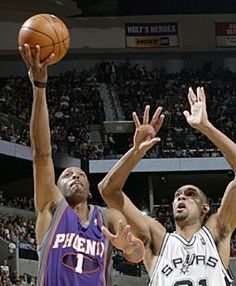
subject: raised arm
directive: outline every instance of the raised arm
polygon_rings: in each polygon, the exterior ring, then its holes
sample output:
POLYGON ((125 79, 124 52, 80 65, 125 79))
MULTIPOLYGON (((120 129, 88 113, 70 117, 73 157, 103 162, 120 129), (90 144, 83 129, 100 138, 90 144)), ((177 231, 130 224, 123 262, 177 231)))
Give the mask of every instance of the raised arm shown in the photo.
MULTIPOLYGON (((194 128, 198 130, 206 136, 207 136, 210 141, 220 149, 226 159, 235 173, 236 167, 236 144, 230 139, 210 123, 208 119, 206 108, 206 100, 204 90, 203 88, 198 87, 196 95, 190 87, 188 96, 190 107, 190 111, 183 111, 188 123, 194 128)), ((229 239, 236 226, 236 179, 235 179, 229 183, 223 197, 220 208, 219 208, 217 213, 207 222, 207 225, 211 230, 217 241, 223 237, 229 239)))
POLYGON ((143 124, 140 123, 136 113, 133 113, 133 119, 135 124, 136 130, 134 135, 133 146, 114 166, 99 184, 98 187, 103 198, 110 207, 116 208, 122 212, 130 225, 131 225, 132 230, 139 238, 143 240, 146 246, 155 243, 154 248, 153 252, 158 253, 161 243, 166 231, 162 225, 156 221, 142 214, 122 191, 122 189, 130 173, 134 167, 144 156, 149 149, 157 143, 160 139, 155 137, 156 134, 161 127, 165 116, 161 114, 162 107, 158 107, 149 124, 149 106, 147 106, 144 113, 143 124), (154 243, 153 237, 155 234, 155 241, 154 243))
POLYGON ((218 147, 235 173, 236 169, 236 144, 224 134, 214 126, 208 119, 206 107, 206 99, 204 89, 203 87, 198 87, 196 95, 190 87, 189 89, 188 98, 190 106, 191 111, 183 111, 189 125, 198 130, 203 134, 208 137, 209 140, 217 147, 218 147))
POLYGON ((33 56, 29 47, 26 43, 24 47, 20 47, 20 52, 25 63, 29 71, 29 77, 32 84, 33 92, 33 101, 30 125, 30 135, 33 159, 34 183, 35 205, 36 211, 38 214, 43 212, 46 206, 53 201, 57 203, 61 197, 61 195, 55 184, 54 168, 51 155, 51 147, 49 123, 47 103, 46 100, 46 86, 48 78, 47 70, 49 62, 53 56, 52 54, 46 61, 40 63, 39 57, 40 53, 40 48, 38 45, 36 48, 35 56, 33 56))

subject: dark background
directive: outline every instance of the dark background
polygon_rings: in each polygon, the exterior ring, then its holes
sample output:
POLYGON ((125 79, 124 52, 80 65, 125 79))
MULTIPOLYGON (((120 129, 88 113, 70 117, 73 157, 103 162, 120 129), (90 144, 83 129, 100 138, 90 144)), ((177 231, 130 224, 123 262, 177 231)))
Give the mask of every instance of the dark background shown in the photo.
MULTIPOLYGON (((131 199, 138 207, 142 207, 143 203, 149 205, 148 177, 152 175, 154 184, 154 203, 156 204, 160 203, 161 198, 167 198, 172 201, 175 191, 181 186, 187 184, 193 184, 198 186, 206 193, 208 197, 212 197, 214 201, 217 201, 218 197, 222 197, 224 191, 227 185, 233 177, 233 173, 230 171, 222 171, 220 172, 196 172, 152 173, 131 173, 125 185, 124 190, 131 199)), ((31 161, 23 160, 13 157, 2 155, 0 155, 1 176, 0 177, 0 190, 4 190, 4 195, 9 198, 13 198, 16 196, 24 196, 33 197, 33 176, 32 163, 31 161)), ((99 182, 106 174, 89 174, 89 170, 87 170, 90 183, 91 191, 93 195, 93 201, 100 204, 104 204, 97 189, 97 185, 99 182)), ((56 180, 63 169, 55 168, 56 180)))
POLYGON ((158 0, 39 0, 10 0, 0 2, 0 21, 10 21, 21 22, 33 15, 39 13, 51 13, 57 15, 58 17, 70 19, 70 23, 72 26, 76 24, 75 20, 79 17, 106 17, 119 16, 150 15, 173 14, 203 14, 226 13, 236 13, 236 7, 235 0, 166 0, 162 1, 158 0))

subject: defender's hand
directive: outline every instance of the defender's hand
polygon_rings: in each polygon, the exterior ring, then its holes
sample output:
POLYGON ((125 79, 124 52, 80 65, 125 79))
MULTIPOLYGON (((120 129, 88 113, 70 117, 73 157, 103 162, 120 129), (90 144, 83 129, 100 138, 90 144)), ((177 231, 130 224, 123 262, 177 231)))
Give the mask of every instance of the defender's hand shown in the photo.
POLYGON ((160 141, 160 137, 155 137, 157 133, 163 124, 164 119, 164 115, 162 113, 161 115, 162 107, 158 107, 155 112, 149 124, 149 115, 150 107, 148 104, 145 108, 143 119, 143 123, 141 124, 137 115, 136 112, 133 112, 133 120, 135 124, 135 128, 136 128, 133 140, 134 148, 145 153, 146 152, 153 147, 156 143, 160 141))
POLYGON ((144 254, 145 249, 144 246, 143 242, 139 239, 133 236, 131 232, 130 231, 130 225, 124 225, 122 221, 123 220, 119 220, 117 226, 117 231, 116 235, 112 234, 105 226, 102 226, 102 231, 105 237, 111 241, 112 245, 118 249, 122 250, 125 258, 129 261, 135 263, 142 261, 144 254))
POLYGON ((203 87, 198 87, 197 90, 197 94, 194 93, 192 88, 190 87, 189 89, 188 98, 190 106, 190 112, 186 110, 183 113, 187 120, 188 124, 194 128, 199 130, 207 125, 208 121, 208 117, 206 107, 206 101, 204 89, 203 87))

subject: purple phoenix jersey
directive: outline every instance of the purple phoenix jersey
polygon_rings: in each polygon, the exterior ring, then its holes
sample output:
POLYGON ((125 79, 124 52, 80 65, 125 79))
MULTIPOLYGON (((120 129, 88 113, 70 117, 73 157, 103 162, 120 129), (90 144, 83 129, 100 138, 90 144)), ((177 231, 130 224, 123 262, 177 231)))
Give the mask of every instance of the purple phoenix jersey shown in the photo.
POLYGON ((94 286, 101 286, 110 285, 111 281, 109 276, 111 260, 111 248, 109 243, 101 231, 101 225, 106 224, 105 217, 105 212, 103 208, 91 205, 90 209, 89 222, 85 225, 81 225, 79 218, 73 210, 68 204, 64 198, 58 206, 53 216, 51 225, 43 241, 42 245, 38 248, 39 262, 38 286, 83 286, 87 285, 94 286))

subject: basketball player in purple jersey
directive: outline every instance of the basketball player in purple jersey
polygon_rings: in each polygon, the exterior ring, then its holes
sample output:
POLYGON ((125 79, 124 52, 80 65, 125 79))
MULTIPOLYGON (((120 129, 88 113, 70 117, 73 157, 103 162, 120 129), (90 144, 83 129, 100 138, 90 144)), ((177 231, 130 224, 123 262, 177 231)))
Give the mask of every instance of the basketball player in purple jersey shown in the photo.
POLYGON ((144 253, 143 243, 132 235, 129 226, 122 224, 126 222, 124 217, 118 210, 102 208, 95 205, 88 205, 88 198, 91 196, 88 179, 84 171, 76 167, 67 168, 60 176, 56 186, 53 162, 52 160, 48 111, 46 99, 47 69, 49 61, 53 58, 53 54, 44 62, 39 62, 40 46, 36 47, 35 55, 33 56, 27 44, 20 48, 21 55, 29 70, 29 75, 33 88, 33 102, 30 126, 30 135, 33 154, 34 187, 35 195, 35 206, 37 215, 36 232, 39 260, 38 286, 69 286, 73 285, 82 286, 100 286, 111 285, 111 245, 105 235, 107 235, 115 247, 125 252, 125 258, 130 261, 135 262, 141 261, 144 253), (113 232, 111 234, 108 228, 113 232))
MULTIPOLYGON (((150 286, 229 286, 232 282, 232 278, 228 270, 230 255, 230 240, 236 225, 236 178, 229 183, 222 199, 221 205, 217 212, 209 217, 203 227, 204 219, 209 210, 209 206, 206 196, 198 187, 191 185, 182 186, 176 191, 173 203, 173 210, 176 229, 175 233, 167 233, 163 225, 151 218, 142 214, 122 191, 124 185, 131 171, 137 163, 159 140, 155 136, 159 129, 158 118, 165 119, 161 113, 162 108, 158 108, 149 123, 149 106, 146 106, 142 125, 134 112, 133 117, 136 128, 133 147, 118 161, 99 185, 99 189, 104 199, 110 207, 116 208, 122 211, 133 230, 143 241, 145 245, 144 263, 150 277, 150 286)), ((207 137, 219 148, 234 171, 236 170, 236 144, 211 124, 208 119, 204 89, 199 87, 196 95, 190 87, 188 97, 191 111, 183 111, 188 123, 207 137)))

